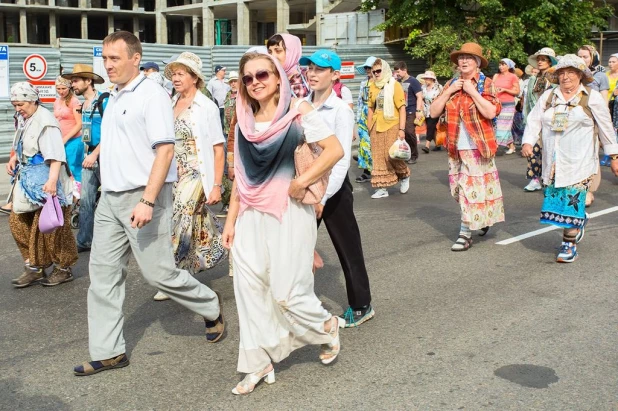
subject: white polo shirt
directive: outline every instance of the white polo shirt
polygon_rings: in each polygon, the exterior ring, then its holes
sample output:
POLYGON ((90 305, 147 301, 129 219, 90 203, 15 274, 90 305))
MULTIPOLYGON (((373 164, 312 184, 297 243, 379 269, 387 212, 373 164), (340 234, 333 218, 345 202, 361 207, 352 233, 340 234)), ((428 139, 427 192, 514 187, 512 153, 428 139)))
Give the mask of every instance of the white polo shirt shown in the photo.
MULTIPOLYGON (((119 92, 116 86, 112 91, 102 120, 101 134, 100 171, 101 173, 102 191, 122 192, 146 186, 152 169, 156 153, 155 148, 158 144, 175 143, 173 112, 170 99, 166 92, 159 84, 141 74, 119 92)), ((177 178, 176 160, 172 160, 165 182, 175 182, 177 178)))
POLYGON ((338 97, 333 89, 331 94, 321 106, 317 107, 312 105, 313 92, 305 98, 314 108, 322 120, 334 134, 338 139, 344 151, 344 155, 334 166, 331 171, 325 195, 322 199, 321 204, 325 205, 328 199, 337 193, 341 188, 346 177, 350 165, 351 155, 351 151, 354 129, 354 114, 348 104, 338 97))

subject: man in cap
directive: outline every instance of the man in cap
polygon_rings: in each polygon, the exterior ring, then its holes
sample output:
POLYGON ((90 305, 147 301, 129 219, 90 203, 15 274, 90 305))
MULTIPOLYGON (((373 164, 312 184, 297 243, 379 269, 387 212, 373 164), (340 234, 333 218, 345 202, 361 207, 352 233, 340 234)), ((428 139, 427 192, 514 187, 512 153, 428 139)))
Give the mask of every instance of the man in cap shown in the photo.
POLYGON ((230 90, 230 86, 224 81, 225 77, 226 67, 220 65, 216 65, 214 71, 214 77, 208 82, 207 89, 211 94, 214 99, 215 104, 217 104, 220 110, 221 124, 224 124, 224 107, 225 99, 229 90, 230 90))
POLYGON ((316 51, 312 56, 300 58, 300 65, 308 66, 307 79, 312 91, 307 98, 322 119, 335 134, 343 147, 344 155, 332 169, 325 195, 320 203, 315 206, 319 225, 323 219, 339 258, 345 277, 349 306, 341 317, 346 321, 346 327, 355 327, 370 319, 375 315, 371 303, 371 296, 368 277, 365 265, 360 233, 353 209, 353 200, 352 187, 348 175, 354 126, 354 114, 348 104, 338 97, 333 89, 333 82, 338 79, 342 61, 334 51, 323 49, 316 51))
POLYGON ((154 72, 158 72, 160 71, 159 66, 157 63, 153 62, 147 62, 143 64, 142 64, 140 68, 140 69, 146 76, 151 73, 154 72))
POLYGON ((103 113, 107 104, 109 93, 102 93, 96 90, 94 84, 104 84, 104 79, 93 71, 93 67, 85 64, 75 64, 72 72, 61 76, 71 81, 71 86, 76 95, 83 96, 85 100, 81 108, 82 122, 82 139, 85 144, 86 155, 82 164, 82 182, 79 215, 79 231, 77 237, 77 244, 78 252, 90 251, 93 235, 94 217, 96 198, 101 185, 100 173, 98 160, 100 151, 101 124, 103 113))
POLYGON ((225 329, 221 309, 221 300, 212 290, 198 281, 186 271, 176 267, 172 250, 171 224, 173 183, 177 180, 176 165, 174 159, 174 126, 173 111, 167 94, 158 84, 149 80, 138 70, 143 48, 138 38, 130 32, 118 31, 107 36, 103 41, 103 60, 111 82, 115 84, 102 122, 101 145, 101 162, 102 191, 95 218, 94 233, 89 268, 88 313, 90 361, 74 368, 75 375, 86 376, 107 370, 123 367, 129 365, 123 333, 124 316, 122 311, 129 258, 132 253, 144 277, 149 283, 169 296, 175 301, 204 318, 207 340, 214 343, 221 339, 225 329))
POLYGON ((407 101, 406 108, 406 114, 405 139, 411 148, 411 157, 408 161, 409 164, 416 164, 418 157, 418 143, 415 131, 415 120, 420 121, 424 115, 424 107, 422 87, 419 81, 415 78, 409 75, 407 68, 407 63, 400 61, 394 65, 394 73, 396 77, 402 84, 407 101))

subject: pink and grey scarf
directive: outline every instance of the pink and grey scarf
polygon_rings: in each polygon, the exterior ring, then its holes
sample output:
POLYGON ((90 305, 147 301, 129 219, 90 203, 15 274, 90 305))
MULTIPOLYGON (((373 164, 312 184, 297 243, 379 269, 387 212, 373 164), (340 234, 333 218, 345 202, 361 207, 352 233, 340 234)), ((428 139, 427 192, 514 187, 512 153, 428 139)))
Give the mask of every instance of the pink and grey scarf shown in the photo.
POLYGON ((290 107, 291 97, 291 88, 283 67, 271 55, 265 54, 276 65, 280 79, 280 97, 274 119, 267 129, 259 133, 255 131, 255 119, 249 102, 245 101, 240 92, 237 97, 236 112, 238 121, 236 132, 235 151, 236 155, 235 170, 238 194, 240 199, 240 214, 248 207, 271 214, 281 221, 283 215, 287 208, 289 199, 288 192, 289 186, 295 175, 294 158, 294 151, 303 139, 303 132, 300 122, 300 114, 296 108, 290 107))

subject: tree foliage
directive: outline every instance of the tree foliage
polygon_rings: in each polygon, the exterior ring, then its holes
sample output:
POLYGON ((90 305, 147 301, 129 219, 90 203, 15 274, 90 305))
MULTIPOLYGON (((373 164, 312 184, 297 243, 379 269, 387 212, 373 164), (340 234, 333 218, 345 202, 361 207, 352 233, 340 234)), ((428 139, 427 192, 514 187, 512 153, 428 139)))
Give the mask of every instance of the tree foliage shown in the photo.
MULTIPOLYGON (((406 41, 406 51, 414 57, 427 60, 432 70, 440 76, 448 76, 452 73, 448 55, 466 41, 475 41, 483 47, 486 57, 493 62, 508 57, 523 67, 527 64, 527 56, 544 47, 552 47, 558 55, 576 52, 580 45, 589 43, 593 26, 602 29, 607 27, 608 17, 613 13, 613 7, 596 5, 590 0, 388 0, 389 6, 386 21, 376 29, 383 30, 393 27, 400 27, 411 30, 406 41)), ((367 11, 378 7, 379 0, 362 0, 361 9, 367 11)))

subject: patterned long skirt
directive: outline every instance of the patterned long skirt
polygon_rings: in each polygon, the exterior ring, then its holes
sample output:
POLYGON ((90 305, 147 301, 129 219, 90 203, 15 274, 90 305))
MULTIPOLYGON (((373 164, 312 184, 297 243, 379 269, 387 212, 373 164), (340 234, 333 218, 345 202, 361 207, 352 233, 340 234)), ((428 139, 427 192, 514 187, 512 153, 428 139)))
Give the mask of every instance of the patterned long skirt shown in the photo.
POLYGON ((361 111, 361 115, 357 122, 358 128, 359 143, 358 154, 358 168, 365 169, 371 171, 373 166, 371 150, 371 146, 370 135, 367 126, 367 113, 368 109, 366 104, 361 111))
POLYGON ((461 221, 473 230, 477 230, 505 220, 503 200, 498 172, 493 158, 487 160, 481 156, 478 150, 460 150, 458 159, 449 158, 449 182, 451 194, 459 204, 461 213, 461 221))
POLYGON ((172 242, 175 261, 178 268, 185 269, 193 274, 213 267, 226 257, 227 253, 222 244, 221 238, 222 226, 207 205, 202 183, 198 173, 190 172, 179 176, 179 180, 174 187, 174 195, 172 225, 172 242))
POLYGON ((540 179, 542 174, 542 146, 539 141, 539 143, 535 144, 533 148, 533 156, 530 158, 528 158, 527 179, 540 179))
POLYGON ((580 183, 573 185, 564 187, 556 188, 553 182, 545 188, 540 220, 541 224, 549 224, 564 228, 581 228, 585 220, 585 203, 586 197, 592 177, 580 183))
POLYGON ((400 180, 409 176, 410 172, 404 160, 392 160, 389 155, 389 148, 398 138, 398 126, 392 127, 385 132, 377 132, 375 125, 371 131, 371 150, 373 162, 373 168, 371 176, 371 183, 374 188, 385 188, 395 185, 400 180))
POLYGON ((521 145, 524 131, 525 127, 523 113, 516 110, 513 120, 513 124, 511 130, 513 138, 513 142, 517 145, 521 145))
POLYGON ((65 268, 73 266, 78 260, 78 255, 76 242, 72 231, 70 222, 71 214, 71 207, 63 207, 64 225, 53 232, 49 234, 44 234, 39 231, 39 221, 41 209, 34 212, 18 214, 11 212, 9 219, 9 227, 24 261, 28 260, 31 267, 40 267, 44 268, 50 266, 52 263, 60 267, 65 268))
POLYGON ((511 102, 502 103, 502 110, 497 118, 496 131, 496 140, 499 146, 508 146, 513 143, 512 127, 513 123, 513 119, 516 111, 515 108, 515 103, 511 102))

